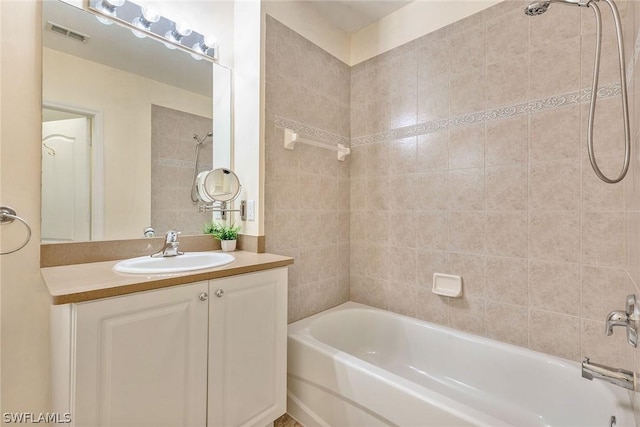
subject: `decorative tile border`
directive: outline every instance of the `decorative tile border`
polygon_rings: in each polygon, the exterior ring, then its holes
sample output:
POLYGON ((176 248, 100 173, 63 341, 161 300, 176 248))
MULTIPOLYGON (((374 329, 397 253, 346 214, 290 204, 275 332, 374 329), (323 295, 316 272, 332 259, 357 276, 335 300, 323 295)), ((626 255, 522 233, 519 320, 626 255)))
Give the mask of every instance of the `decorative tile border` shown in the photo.
MULTIPOLYGON (((157 158, 155 161, 156 164, 163 166, 167 166, 189 168, 195 168, 195 161, 189 161, 174 159, 161 158, 157 158)), ((208 164, 199 162, 199 166, 203 169, 210 169, 213 167, 212 164, 208 164)))
POLYGON ((630 59, 629 63, 627 67, 627 71, 626 75, 627 85, 630 86, 632 81, 635 67, 640 56, 640 29, 635 40, 634 51, 633 55, 630 59))
MULTIPOLYGON (((276 115, 271 118, 276 126, 291 129, 302 135, 352 147, 374 143, 423 135, 437 132, 448 129, 496 120, 504 119, 525 114, 540 112, 563 107, 581 104, 591 100, 591 89, 583 89, 572 93, 534 100, 510 106, 502 107, 481 112, 477 112, 447 119, 425 122, 410 126, 394 129, 380 133, 358 137, 351 139, 288 119, 276 115)), ((621 93, 621 85, 616 83, 600 87, 597 94, 598 98, 604 98, 619 97, 621 93)), ((193 162, 185 162, 167 159, 160 159, 160 161, 185 163, 190 163, 193 168, 193 162)), ((169 165, 182 166, 182 164, 172 163, 169 165)))
MULTIPOLYGON (((567 106, 575 105, 590 101, 591 89, 584 89, 573 93, 545 98, 505 107, 460 116, 441 120, 420 123, 415 125, 394 129, 376 134, 352 138, 351 143, 352 147, 373 143, 422 135, 433 133, 447 129, 495 120, 503 119, 525 114, 539 112, 567 106)), ((599 88, 597 98, 607 98, 620 96, 620 84, 612 84, 599 88)))
POLYGON ((336 144, 342 144, 349 147, 350 142, 349 138, 345 137, 317 128, 310 126, 288 119, 277 116, 273 116, 274 125, 284 128, 288 128, 301 135, 319 139, 336 144))

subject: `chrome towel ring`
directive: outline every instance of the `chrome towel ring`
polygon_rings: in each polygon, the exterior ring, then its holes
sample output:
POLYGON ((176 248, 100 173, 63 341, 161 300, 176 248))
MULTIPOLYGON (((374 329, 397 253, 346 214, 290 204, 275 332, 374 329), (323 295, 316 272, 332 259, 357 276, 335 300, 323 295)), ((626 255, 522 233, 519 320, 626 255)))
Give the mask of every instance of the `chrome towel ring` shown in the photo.
POLYGON ((32 232, 30 227, 26 221, 22 218, 17 215, 15 210, 10 207, 2 206, 0 209, 0 225, 9 224, 16 220, 20 221, 26 227, 27 233, 26 239, 24 241, 20 246, 13 250, 4 252, 0 252, 0 255, 4 255, 13 253, 18 251, 26 246, 30 240, 32 232))

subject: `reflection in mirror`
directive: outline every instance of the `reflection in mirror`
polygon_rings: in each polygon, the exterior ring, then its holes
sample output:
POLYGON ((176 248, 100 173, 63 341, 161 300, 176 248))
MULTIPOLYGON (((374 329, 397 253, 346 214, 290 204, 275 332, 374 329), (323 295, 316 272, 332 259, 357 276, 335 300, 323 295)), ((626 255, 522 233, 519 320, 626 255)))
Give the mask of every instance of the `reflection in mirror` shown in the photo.
POLYGON ((197 204, 190 199, 194 171, 211 170, 213 165, 230 167, 230 70, 205 60, 196 61, 186 52, 166 49, 162 43, 149 38, 137 39, 128 29, 115 25, 102 25, 91 13, 58 1, 45 1, 43 5, 43 195, 43 242, 141 238, 144 229, 152 225, 159 234, 169 229, 179 229, 185 234, 201 233, 202 224, 211 219, 211 214, 197 213, 197 204), (193 135, 203 136, 213 131, 213 138, 202 145, 198 165, 194 160, 196 143, 193 135), (79 41, 77 34, 85 36, 86 42, 79 41))

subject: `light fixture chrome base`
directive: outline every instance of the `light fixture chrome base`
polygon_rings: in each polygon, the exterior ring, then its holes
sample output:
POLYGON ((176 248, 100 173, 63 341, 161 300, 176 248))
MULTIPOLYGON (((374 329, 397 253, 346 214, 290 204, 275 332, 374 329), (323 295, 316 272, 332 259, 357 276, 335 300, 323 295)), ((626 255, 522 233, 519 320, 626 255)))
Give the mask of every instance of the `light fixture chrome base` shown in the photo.
POLYGON ((198 58, 206 59, 210 61, 217 62, 219 57, 219 46, 207 46, 210 48, 206 52, 201 49, 194 49, 193 46, 201 46, 208 37, 195 31, 182 37, 177 41, 165 37, 166 34, 174 32, 176 27, 176 22, 163 16, 160 17, 157 22, 152 22, 148 29, 141 26, 137 26, 133 24, 134 20, 144 15, 141 6, 129 0, 125 0, 121 6, 114 7, 112 13, 105 13, 102 5, 105 0, 89 0, 89 11, 93 13, 102 20, 107 20, 115 22, 132 30, 134 34, 138 33, 184 51, 191 54, 194 58, 198 58))

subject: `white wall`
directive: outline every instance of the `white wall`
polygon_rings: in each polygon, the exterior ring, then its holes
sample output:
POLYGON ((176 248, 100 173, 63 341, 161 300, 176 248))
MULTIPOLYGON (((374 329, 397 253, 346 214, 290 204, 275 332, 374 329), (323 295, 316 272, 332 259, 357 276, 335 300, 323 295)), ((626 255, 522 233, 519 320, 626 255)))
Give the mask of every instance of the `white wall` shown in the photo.
MULTIPOLYGON (((41 8, 37 0, 0 1, 0 72, 2 95, 0 99, 0 204, 12 206, 31 226, 33 233, 30 243, 23 249, 13 254, 0 256, 1 328, 0 348, 1 354, 1 412, 44 411, 49 410, 49 296, 42 281, 39 268, 40 230, 41 84, 40 44, 41 8)), ((4 251, 13 247, 24 239, 24 230, 19 223, 0 226, 1 239, 0 246, 4 251)))
POLYGON ((141 230, 150 225, 151 195, 151 103, 205 117, 212 117, 212 99, 116 69, 50 49, 43 49, 44 73, 43 99, 47 101, 101 112, 103 116, 104 166, 104 239, 121 239, 141 237, 141 230), (97 82, 119 82, 116 84, 97 84, 97 82))
POLYGON ((336 57, 349 65, 354 65, 464 18, 500 2, 500 0, 417 0, 412 3, 352 34, 347 33, 335 27, 323 17, 306 1, 289 1, 263 0, 264 12, 268 14, 336 57))
POLYGON ((180 21, 188 22, 192 29, 204 35, 214 34, 218 40, 220 48, 220 52, 219 63, 232 68, 234 55, 233 51, 234 39, 233 19, 232 18, 234 11, 234 2, 229 0, 141 0, 136 2, 143 5, 146 2, 155 4, 159 8, 162 15, 177 22, 180 21))
POLYGON ((351 35, 351 52, 349 64, 355 65, 379 54, 399 46, 480 11, 500 2, 500 0, 468 0, 464 1, 444 0, 417 0, 351 35))
POLYGON ((335 27, 316 11, 317 10, 306 1, 293 1, 265 0, 263 3, 263 11, 323 49, 330 53, 345 63, 350 64, 351 50, 350 41, 350 35, 340 29, 335 27))
POLYGON ((263 117, 264 111, 261 94, 264 78, 261 72, 261 54, 262 16, 260 0, 245 0, 236 2, 234 11, 235 29, 234 47, 236 52, 233 71, 234 133, 233 168, 240 180, 243 187, 239 200, 252 200, 256 202, 256 220, 241 223, 243 235, 262 235, 264 228, 264 146, 263 117))

